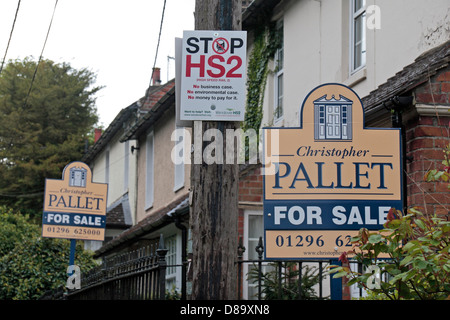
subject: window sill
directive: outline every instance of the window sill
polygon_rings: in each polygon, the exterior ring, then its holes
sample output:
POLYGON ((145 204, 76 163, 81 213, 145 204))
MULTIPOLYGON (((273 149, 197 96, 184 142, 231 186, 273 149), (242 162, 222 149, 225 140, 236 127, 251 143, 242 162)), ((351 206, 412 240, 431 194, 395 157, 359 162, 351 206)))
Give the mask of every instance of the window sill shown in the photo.
POLYGON ((174 187, 173 192, 175 192, 175 193, 180 190, 184 188, 184 182, 182 185, 176 186, 174 187))
POLYGON ((149 204, 146 204, 145 207, 145 211, 148 211, 152 209, 153 207, 153 203, 149 204))
POLYGON ((365 66, 349 76, 344 82, 344 85, 351 87, 366 79, 367 77, 367 70, 365 66))
POLYGON ((284 119, 282 115, 280 118, 276 119, 274 119, 274 127, 284 127, 284 119))

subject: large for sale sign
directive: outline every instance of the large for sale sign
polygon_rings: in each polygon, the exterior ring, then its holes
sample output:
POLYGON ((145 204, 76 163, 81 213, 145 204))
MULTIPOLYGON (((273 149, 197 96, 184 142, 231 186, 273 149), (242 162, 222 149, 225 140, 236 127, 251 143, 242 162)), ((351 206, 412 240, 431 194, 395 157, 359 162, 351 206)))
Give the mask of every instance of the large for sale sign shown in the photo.
POLYGON ((341 254, 352 249, 351 238, 356 235, 361 228, 376 230, 382 229, 390 208, 403 209, 402 179, 401 138, 400 129, 388 128, 365 128, 363 106, 357 94, 348 87, 338 84, 326 84, 316 88, 305 98, 300 114, 300 128, 264 128, 264 219, 266 258, 296 259, 301 258, 337 258, 341 254))
POLYGON ((246 31, 184 31, 182 49, 182 66, 180 100, 180 120, 189 120, 230 121, 244 121, 246 90, 245 82, 246 74, 246 31))
POLYGON ((73 239, 82 240, 104 240, 106 220, 107 197, 108 185, 103 183, 92 183, 92 174, 89 166, 82 162, 72 162, 65 167, 62 175, 62 179, 46 179, 44 201, 42 237, 73 239))

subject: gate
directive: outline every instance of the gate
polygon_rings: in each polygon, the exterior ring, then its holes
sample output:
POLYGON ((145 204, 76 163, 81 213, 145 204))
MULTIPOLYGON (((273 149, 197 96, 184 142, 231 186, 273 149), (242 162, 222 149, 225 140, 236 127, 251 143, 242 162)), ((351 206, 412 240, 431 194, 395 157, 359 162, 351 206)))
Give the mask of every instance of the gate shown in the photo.
POLYGON ((243 291, 244 277, 247 277, 248 288, 254 288, 254 290, 247 289, 249 293, 247 298, 260 300, 265 299, 286 300, 284 299, 315 300, 324 300, 330 298, 324 295, 324 280, 328 275, 324 270, 331 262, 327 260, 292 260, 286 261, 263 259, 264 250, 262 237, 260 237, 259 242, 255 249, 258 255, 258 259, 243 260, 243 254, 246 249, 240 244, 238 252, 238 295, 240 299, 243 297, 243 291), (243 274, 245 264, 249 268, 246 275, 243 274))

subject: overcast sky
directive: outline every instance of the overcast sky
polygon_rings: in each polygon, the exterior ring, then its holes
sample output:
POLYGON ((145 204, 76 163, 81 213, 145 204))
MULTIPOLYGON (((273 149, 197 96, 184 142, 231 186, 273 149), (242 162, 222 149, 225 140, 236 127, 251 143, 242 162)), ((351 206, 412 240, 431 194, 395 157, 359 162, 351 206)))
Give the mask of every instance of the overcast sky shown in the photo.
MULTIPOLYGON (((156 51, 164 0, 59 0, 50 33, 43 56, 57 62, 68 62, 76 69, 87 68, 98 75, 96 85, 106 87, 97 94, 97 107, 100 121, 106 128, 121 109, 128 106, 143 96, 149 84, 156 51)), ((33 56, 36 62, 40 55, 56 0, 22 0, 6 60, 22 59, 27 56, 33 56)), ((166 4, 160 44, 156 66, 161 68, 162 83, 167 82, 167 73, 169 68, 169 80, 174 77, 175 64, 173 60, 168 60, 168 56, 174 57, 174 37, 182 37, 183 30, 194 30, 194 16, 195 0, 166 0, 166 4)), ((0 64, 4 55, 17 6, 19 0, 0 0, 0 64)))

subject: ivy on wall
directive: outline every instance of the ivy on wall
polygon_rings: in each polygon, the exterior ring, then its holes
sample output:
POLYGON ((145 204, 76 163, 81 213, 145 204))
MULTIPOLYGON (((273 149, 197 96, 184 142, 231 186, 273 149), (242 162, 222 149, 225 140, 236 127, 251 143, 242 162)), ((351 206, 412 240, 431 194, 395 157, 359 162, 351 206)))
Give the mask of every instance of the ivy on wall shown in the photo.
POLYGON ((280 46, 282 40, 280 35, 277 31, 274 23, 268 23, 255 31, 254 47, 249 57, 247 76, 247 89, 246 114, 243 126, 244 130, 253 129, 257 132, 259 132, 263 115, 263 108, 264 94, 268 72, 269 72, 268 65, 269 60, 274 56, 276 51, 280 46))

